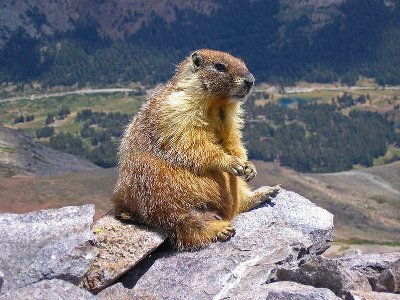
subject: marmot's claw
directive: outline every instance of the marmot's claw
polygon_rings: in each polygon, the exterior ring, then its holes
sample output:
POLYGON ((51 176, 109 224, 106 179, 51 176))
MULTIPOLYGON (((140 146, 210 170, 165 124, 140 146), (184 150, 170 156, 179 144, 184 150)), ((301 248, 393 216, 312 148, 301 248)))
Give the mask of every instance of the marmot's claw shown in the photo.
POLYGON ((236 176, 239 176, 238 172, 235 168, 231 168, 230 172, 228 172, 236 176))
POLYGON ((245 174, 245 168, 243 166, 239 165, 238 165, 234 167, 234 169, 239 177, 240 176, 241 176, 245 174))
POLYGON ((246 175, 244 179, 246 183, 247 182, 248 182, 252 180, 255 176, 253 175, 254 176, 247 175, 247 177, 246 175))
POLYGON ((245 172, 246 175, 244 180, 247 182, 253 179, 257 174, 256 168, 255 168, 254 164, 248 161, 247 163, 246 161, 245 172))

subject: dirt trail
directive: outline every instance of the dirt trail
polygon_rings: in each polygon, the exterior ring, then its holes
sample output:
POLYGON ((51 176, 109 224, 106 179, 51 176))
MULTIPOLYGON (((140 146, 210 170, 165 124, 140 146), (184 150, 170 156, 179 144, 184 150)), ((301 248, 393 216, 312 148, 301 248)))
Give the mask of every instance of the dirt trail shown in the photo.
POLYGON ((36 94, 15 97, 0 99, 0 102, 5 102, 23 100, 25 99, 36 100, 44 98, 56 97, 60 97, 68 95, 80 95, 87 94, 108 93, 129 92, 133 91, 133 89, 125 88, 111 88, 107 89, 85 89, 73 91, 64 92, 51 94, 47 94, 35 95, 36 94))

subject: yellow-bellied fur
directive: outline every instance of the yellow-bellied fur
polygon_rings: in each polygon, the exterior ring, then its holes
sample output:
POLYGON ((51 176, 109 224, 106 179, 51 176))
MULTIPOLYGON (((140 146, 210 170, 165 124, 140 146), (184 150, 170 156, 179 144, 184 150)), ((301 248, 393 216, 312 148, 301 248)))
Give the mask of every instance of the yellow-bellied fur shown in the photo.
POLYGON ((164 231, 177 249, 199 249, 218 239, 223 240, 228 238, 234 233, 231 222, 235 215, 258 204, 266 194, 254 194, 235 169, 253 169, 253 165, 247 161, 246 151, 241 141, 242 116, 241 101, 237 99, 248 93, 243 84, 243 78, 250 74, 242 61, 226 53, 209 50, 199 50, 184 60, 177 68, 175 76, 162 88, 153 95, 128 126, 122 139, 119 152, 119 176, 113 199, 118 213, 127 212, 143 223, 164 231), (215 69, 215 63, 221 63, 227 68, 222 72, 215 69))

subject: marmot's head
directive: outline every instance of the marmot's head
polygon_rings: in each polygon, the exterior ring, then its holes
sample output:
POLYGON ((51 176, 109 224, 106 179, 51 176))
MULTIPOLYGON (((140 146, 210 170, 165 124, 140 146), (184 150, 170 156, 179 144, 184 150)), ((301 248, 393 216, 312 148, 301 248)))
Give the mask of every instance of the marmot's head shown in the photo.
POLYGON ((178 83, 183 79, 184 83, 180 88, 188 88, 192 89, 196 84, 196 90, 201 93, 207 98, 212 98, 216 97, 221 98, 237 100, 243 100, 250 92, 255 80, 253 75, 251 74, 242 60, 224 52, 202 49, 194 52, 181 63, 177 69, 177 77, 178 83))

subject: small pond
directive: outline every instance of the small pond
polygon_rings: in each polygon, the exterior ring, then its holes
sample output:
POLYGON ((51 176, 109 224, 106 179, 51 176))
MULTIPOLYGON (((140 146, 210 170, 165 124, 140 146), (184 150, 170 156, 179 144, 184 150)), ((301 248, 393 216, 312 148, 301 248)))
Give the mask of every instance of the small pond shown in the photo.
POLYGON ((312 100, 303 98, 295 97, 284 97, 286 98, 282 98, 278 101, 278 105, 282 107, 289 107, 289 108, 297 106, 299 104, 310 103, 315 100, 312 100))

